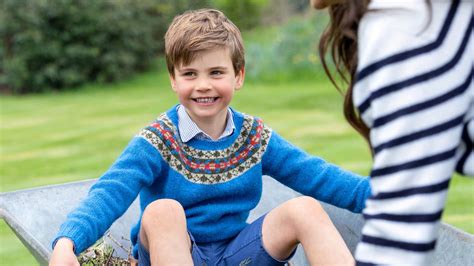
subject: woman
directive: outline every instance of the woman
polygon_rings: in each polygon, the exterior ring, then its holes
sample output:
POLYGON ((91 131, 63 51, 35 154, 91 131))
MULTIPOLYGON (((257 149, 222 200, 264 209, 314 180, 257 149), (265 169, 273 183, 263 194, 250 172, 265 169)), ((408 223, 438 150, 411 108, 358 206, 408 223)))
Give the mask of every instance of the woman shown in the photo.
POLYGON ((327 73, 335 86, 339 88, 324 59, 326 54, 330 52, 338 73, 346 83, 344 110, 347 120, 370 144, 374 160, 371 173, 372 196, 367 200, 364 215, 366 222, 362 231, 362 238, 356 249, 357 264, 430 264, 430 256, 434 251, 438 229, 450 179, 454 171, 467 175, 474 175, 474 156, 473 147, 474 131, 473 42, 473 5, 472 1, 413 0, 409 1, 383 0, 362 1, 326 0, 311 0, 312 7, 319 9, 329 7, 331 20, 320 41, 320 54, 327 73))

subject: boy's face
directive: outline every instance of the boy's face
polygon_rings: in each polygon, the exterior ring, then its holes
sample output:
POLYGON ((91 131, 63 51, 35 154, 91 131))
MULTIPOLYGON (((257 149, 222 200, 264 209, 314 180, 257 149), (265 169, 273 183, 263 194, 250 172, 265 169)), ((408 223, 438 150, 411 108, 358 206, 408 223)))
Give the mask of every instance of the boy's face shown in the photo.
POLYGON ((201 52, 189 65, 176 66, 174 72, 174 77, 170 75, 171 84, 173 89, 177 94, 180 102, 186 109, 188 113, 195 122, 204 121, 211 119, 223 119, 224 123, 227 113, 227 109, 232 99, 235 90, 240 89, 243 84, 244 76, 244 69, 235 74, 229 51, 224 48, 218 48, 208 51, 201 52))

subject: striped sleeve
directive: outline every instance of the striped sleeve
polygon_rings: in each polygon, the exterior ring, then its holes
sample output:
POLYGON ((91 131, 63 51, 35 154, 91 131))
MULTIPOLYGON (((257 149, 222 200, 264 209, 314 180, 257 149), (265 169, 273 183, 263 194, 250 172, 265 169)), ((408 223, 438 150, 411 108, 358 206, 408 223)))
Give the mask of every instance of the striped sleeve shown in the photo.
POLYGON ((366 221, 362 231, 362 238, 356 249, 357 265, 388 264, 424 265, 429 263, 435 248, 438 229, 445 202, 450 179, 455 169, 464 174, 473 174, 474 97, 473 78, 473 22, 471 1, 432 1, 431 23, 426 27, 426 22, 430 16, 424 1, 414 1, 402 9, 383 6, 395 1, 375 1, 370 6, 378 11, 368 13, 361 22, 359 33, 359 64, 354 91, 354 103, 364 121, 370 128, 370 138, 374 155, 374 161, 371 176, 372 195, 367 201, 363 214, 366 221))

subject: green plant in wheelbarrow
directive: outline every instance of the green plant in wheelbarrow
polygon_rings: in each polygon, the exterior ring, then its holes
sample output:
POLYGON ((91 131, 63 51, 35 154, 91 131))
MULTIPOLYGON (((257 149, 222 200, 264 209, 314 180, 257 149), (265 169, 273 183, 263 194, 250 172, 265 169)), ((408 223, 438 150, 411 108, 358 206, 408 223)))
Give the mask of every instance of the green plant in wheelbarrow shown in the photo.
POLYGON ((132 265, 133 261, 131 258, 131 248, 127 249, 112 237, 112 236, 108 231, 104 237, 98 240, 94 245, 90 247, 80 254, 78 258, 80 265, 87 266, 103 265, 108 266, 114 266, 118 265, 123 266, 127 265, 132 265), (117 246, 125 251, 128 255, 128 259, 122 258, 117 256, 114 248, 106 240, 113 241, 117 246))

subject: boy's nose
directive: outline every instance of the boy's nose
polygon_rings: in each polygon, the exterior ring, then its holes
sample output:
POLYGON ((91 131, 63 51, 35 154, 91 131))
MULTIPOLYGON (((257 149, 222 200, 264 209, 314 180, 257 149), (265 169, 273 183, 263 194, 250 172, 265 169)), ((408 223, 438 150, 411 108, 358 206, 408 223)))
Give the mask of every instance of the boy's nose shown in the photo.
POLYGON ((211 88, 211 84, 207 78, 200 78, 197 83, 196 85, 196 89, 201 91, 210 90, 211 88))

